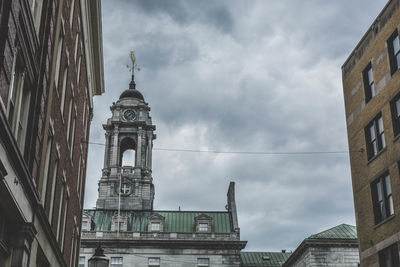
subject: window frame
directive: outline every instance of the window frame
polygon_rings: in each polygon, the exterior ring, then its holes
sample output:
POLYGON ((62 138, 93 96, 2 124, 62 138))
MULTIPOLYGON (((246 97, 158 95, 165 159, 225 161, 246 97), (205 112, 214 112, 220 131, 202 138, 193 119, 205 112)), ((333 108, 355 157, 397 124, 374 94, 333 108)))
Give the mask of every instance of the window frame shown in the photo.
POLYGON ((393 198, 392 194, 390 177, 389 172, 385 172, 384 174, 380 176, 371 183, 371 189, 372 201, 374 216, 375 224, 378 224, 388 218, 394 215, 394 209, 393 198), (390 189, 390 192, 387 190, 390 189))
POLYGON ((400 93, 399 93, 390 101, 392 120, 394 137, 397 137, 400 133, 400 93), (398 101, 399 105, 397 106, 396 104, 398 101))
POLYGON ((160 257, 149 257, 148 260, 148 266, 151 267, 159 267, 161 263, 160 257), (153 261, 153 263, 150 261, 155 260, 158 262, 154 263, 153 261))
POLYGON ((383 122, 382 115, 380 112, 365 128, 365 136, 367 152, 367 156, 368 160, 370 160, 380 153, 386 146, 386 145, 383 122), (371 129, 373 129, 374 137, 371 134, 371 129), (382 129, 380 132, 380 120, 381 122, 382 129))
POLYGON ((394 267, 399 266, 400 261, 399 259, 399 255, 397 243, 395 243, 383 249, 378 252, 379 260, 379 266, 382 267, 394 267), (389 260, 389 264, 387 264, 388 262, 389 260))
POLYGON ((162 216, 156 213, 153 214, 147 217, 148 221, 148 232, 163 232, 164 230, 164 226, 165 218, 162 216), (153 226, 154 224, 158 224, 159 226, 159 228, 158 229, 154 229, 153 226))
POLYGON ((111 257, 110 260, 110 267, 122 267, 123 265, 123 257, 111 257), (113 264, 113 260, 117 260, 117 259, 121 261, 116 263, 114 262, 113 264))
POLYGON ((85 264, 86 260, 85 256, 79 256, 78 267, 85 267, 85 264), (81 260, 83 259, 83 264, 81 260))
POLYGON ((206 214, 200 214, 200 215, 195 217, 195 231, 198 233, 203 233, 201 234, 207 233, 211 233, 212 231, 212 217, 206 214), (204 227, 206 224, 206 228, 204 227))
POLYGON ((209 258, 197 258, 197 266, 200 267, 208 267, 210 266, 210 262, 209 258), (200 261, 202 261, 205 260, 207 261, 207 263, 203 263, 200 261))
POLYGON ((365 102, 367 103, 376 95, 376 91, 374 82, 373 73, 372 63, 370 62, 365 68, 362 73, 363 77, 364 88, 365 94, 365 102), (371 72, 371 76, 370 74, 371 72))
POLYGON ((41 195, 40 199, 43 206, 45 206, 47 193, 47 189, 51 171, 52 155, 53 148, 54 144, 54 138, 53 131, 49 130, 47 142, 45 155, 44 162, 44 168, 41 187, 41 195))
POLYGON ((400 67, 400 40, 397 28, 392 34, 387 41, 387 43, 389 58, 390 67, 391 75, 393 75, 400 67), (393 44, 396 39, 397 39, 399 43, 398 44, 399 48, 397 52, 396 50, 395 52, 393 44))
POLYGON ((31 86, 23 58, 18 46, 14 55, 11 80, 8 92, 7 109, 7 118, 18 147, 22 155, 24 156, 26 140, 26 137, 28 133, 28 123, 30 114, 32 93, 31 86))
POLYGON ((209 225, 210 224, 201 222, 200 224, 199 222, 198 231, 201 232, 208 232, 209 230, 209 225))
POLYGON ((161 223, 159 222, 152 222, 150 223, 151 227, 151 231, 154 232, 159 232, 161 229, 161 223))

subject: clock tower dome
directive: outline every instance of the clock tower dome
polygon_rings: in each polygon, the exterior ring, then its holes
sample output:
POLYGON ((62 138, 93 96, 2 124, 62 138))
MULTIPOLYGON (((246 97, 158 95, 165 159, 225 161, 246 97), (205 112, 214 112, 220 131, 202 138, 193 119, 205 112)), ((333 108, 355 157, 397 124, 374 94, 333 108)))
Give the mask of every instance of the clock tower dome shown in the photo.
POLYGON ((103 126, 105 133, 106 145, 105 143, 104 166, 102 172, 102 176, 99 182, 99 194, 96 205, 96 209, 118 209, 118 205, 121 210, 153 210, 154 190, 154 186, 152 182, 152 152, 153 140, 157 137, 154 133, 155 129, 150 116, 150 107, 145 101, 143 95, 137 90, 132 69, 132 80, 129 85, 129 89, 125 90, 120 96, 118 100, 112 104, 111 109, 112 115, 103 126))

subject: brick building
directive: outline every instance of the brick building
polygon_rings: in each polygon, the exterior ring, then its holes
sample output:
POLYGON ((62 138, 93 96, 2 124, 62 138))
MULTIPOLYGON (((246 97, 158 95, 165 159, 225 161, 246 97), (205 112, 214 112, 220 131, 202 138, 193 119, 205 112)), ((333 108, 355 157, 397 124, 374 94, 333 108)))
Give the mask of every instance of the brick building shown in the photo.
POLYGON ((400 149, 400 70, 400 45, 399 41, 400 21, 400 0, 390 0, 386 5, 351 54, 342 67, 343 86, 350 157, 355 210, 359 242, 361 266, 399 266, 400 217, 395 215, 400 212, 400 178, 399 171, 400 149))
POLYGON ((0 2, 0 266, 39 266, 76 266, 78 259, 80 229, 86 170, 88 136, 93 107, 93 96, 104 92, 101 29, 101 12, 100 1, 86 0, 10 0, 0 2))

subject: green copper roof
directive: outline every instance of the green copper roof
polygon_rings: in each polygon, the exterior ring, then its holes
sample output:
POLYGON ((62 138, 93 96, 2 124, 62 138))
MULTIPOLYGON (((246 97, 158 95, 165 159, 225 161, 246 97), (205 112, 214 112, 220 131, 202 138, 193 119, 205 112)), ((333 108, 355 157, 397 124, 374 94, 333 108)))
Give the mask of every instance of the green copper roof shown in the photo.
MULTIPOLYGON (((180 211, 121 211, 120 214, 128 217, 128 231, 133 232, 148 232, 148 216, 155 214, 159 214, 165 218, 164 225, 164 232, 179 232, 186 233, 195 232, 195 217, 204 214, 212 217, 212 227, 211 231, 215 233, 228 233, 232 232, 231 229, 230 214, 224 211, 218 212, 202 212, 180 211)), ((84 210, 85 213, 91 216, 95 225, 94 231, 111 231, 112 216, 119 214, 117 210, 84 210)))
POLYGON ((261 266, 264 267, 264 266, 271 267, 281 267, 284 262, 288 259, 291 254, 292 253, 286 252, 241 252, 240 254, 241 262, 241 266, 246 267, 254 266, 255 267, 261 266))
POLYGON ((308 238, 306 239, 357 239, 357 231, 356 227, 351 225, 346 224, 342 224, 340 225, 339 225, 319 233, 312 235, 308 238))

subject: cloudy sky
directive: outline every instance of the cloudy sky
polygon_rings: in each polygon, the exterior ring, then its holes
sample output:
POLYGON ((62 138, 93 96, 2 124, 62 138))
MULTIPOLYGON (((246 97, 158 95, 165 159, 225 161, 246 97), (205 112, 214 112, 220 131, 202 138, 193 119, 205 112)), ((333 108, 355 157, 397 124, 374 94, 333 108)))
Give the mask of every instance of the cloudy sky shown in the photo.
MULTIPOLYGON (((232 151, 299 152, 322 151, 347 151, 347 140, 341 79, 341 66, 385 4, 387 0, 337 0, 333 1, 313 0, 248 1, 242 0, 137 0, 102 0, 104 58, 106 93, 95 99, 94 117, 91 127, 91 142, 105 143, 102 125, 110 115, 109 107, 128 86, 130 75, 126 67, 129 62, 129 51, 134 49, 141 70, 136 76, 137 86, 151 107, 153 122, 157 127, 154 148, 232 151)), ((305 237, 342 223, 355 224, 348 154, 323 154, 263 155, 175 152, 154 150, 153 175, 155 186, 155 210, 177 210, 180 205, 185 210, 224 210, 227 189, 230 181, 236 181, 236 197, 242 240, 248 240, 247 251, 266 251, 293 250, 305 237)), ((94 208, 97 195, 97 182, 101 175, 104 147, 91 144, 89 154, 85 208, 94 208)))

